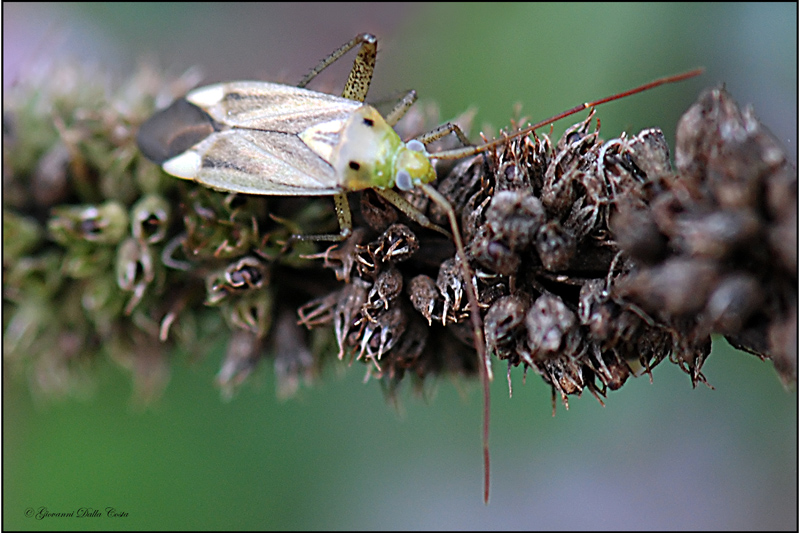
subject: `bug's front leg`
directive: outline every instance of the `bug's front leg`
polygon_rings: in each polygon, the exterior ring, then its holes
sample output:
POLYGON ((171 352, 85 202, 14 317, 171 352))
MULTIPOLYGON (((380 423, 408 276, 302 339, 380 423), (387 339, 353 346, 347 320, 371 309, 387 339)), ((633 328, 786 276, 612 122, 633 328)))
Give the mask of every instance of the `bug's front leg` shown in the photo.
POLYGON ((471 147, 473 145, 466 136, 458 125, 448 122, 443 124, 431 131, 416 137, 416 140, 418 140, 427 146, 427 145, 452 133, 457 137, 464 147, 471 147))

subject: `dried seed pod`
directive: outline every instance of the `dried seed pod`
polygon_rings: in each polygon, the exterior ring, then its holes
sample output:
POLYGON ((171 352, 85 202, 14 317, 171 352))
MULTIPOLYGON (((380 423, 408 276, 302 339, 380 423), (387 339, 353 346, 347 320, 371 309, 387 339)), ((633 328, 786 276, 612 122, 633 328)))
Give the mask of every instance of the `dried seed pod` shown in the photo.
POLYGON ((335 311, 337 304, 338 304, 341 291, 336 291, 310 301, 298 308, 297 312, 298 318, 298 325, 302 324, 308 329, 325 326, 333 324, 335 311))
POLYGON ((700 329, 708 333, 715 332, 725 334, 734 334, 743 330, 746 323, 762 304, 765 296, 759 283, 751 276, 744 274, 732 274, 722 279, 710 295, 700 321, 700 329))
POLYGON ((154 244, 162 241, 166 237, 169 221, 170 211, 169 204, 165 198, 161 196, 151 194, 143 197, 138 202, 134 204, 131 210, 131 233, 137 239, 150 244, 154 244))
POLYGON ((689 375, 692 381, 693 388, 700 382, 704 383, 710 387, 705 377, 701 371, 702 367, 711 351, 711 338, 707 336, 700 339, 690 339, 688 335, 675 335, 673 332, 673 351, 670 359, 689 375))
POLYGON ((676 234, 672 240, 685 254, 697 257, 705 257, 715 259, 723 259, 747 246, 760 236, 761 224, 754 212, 741 211, 718 211, 698 216, 685 215, 678 218, 675 225, 676 234))
POLYGON ((443 299, 442 324, 446 325, 447 321, 455 322, 459 322, 465 318, 469 314, 464 312, 466 307, 466 303, 464 281, 461 276, 461 271, 455 259, 452 258, 445 261, 440 267, 436 282, 436 286, 443 299))
POLYGON ((565 408, 569 409, 568 399, 567 396, 572 394, 576 395, 580 395, 585 387, 585 383, 583 373, 583 368, 574 362, 563 357, 557 357, 537 362, 536 367, 537 372, 551 385, 553 393, 553 416, 555 416, 555 392, 557 391, 560 395, 565 408))
POLYGON ((396 222, 399 217, 397 210, 389 203, 373 190, 367 189, 360 194, 360 209, 366 223, 373 229, 377 231, 383 231, 390 225, 396 222))
POLYGON ((591 354, 587 359, 587 364, 602 384, 601 394, 605 394, 606 389, 617 390, 622 387, 627 380, 632 374, 630 367, 626 361, 614 350, 601 351, 595 347, 591 354))
POLYGON ((221 389, 221 393, 224 398, 229 399, 233 397, 235 391, 247 378, 251 374, 262 355, 262 349, 263 339, 251 332, 237 329, 232 331, 224 359, 216 376, 216 384, 221 389))
POLYGON ((511 250, 515 251, 527 248, 534 239, 539 228, 545 221, 545 212, 541 202, 530 193, 525 193, 517 191, 500 191, 493 196, 485 214, 487 224, 493 235, 505 242, 511 250))
POLYGON ((554 295, 544 294, 535 300, 526 316, 526 325, 528 332, 528 342, 535 358, 542 360, 560 355, 569 356, 577 355, 580 342, 580 333, 574 313, 568 309, 562 300, 554 295))
POLYGON ((718 204, 724 208, 758 208, 761 198, 763 176, 768 176, 787 163, 780 145, 760 124, 751 109, 740 110, 731 97, 722 89, 714 89, 705 92, 693 106, 681 117, 676 136, 676 165, 680 171, 709 188, 718 204))
POLYGON ((477 233, 470 244, 469 251, 470 255, 483 266, 492 271, 498 274, 506 276, 511 276, 515 274, 519 268, 521 261, 520 255, 512 250, 504 240, 495 236, 488 226, 486 225, 480 227, 477 233))
POLYGON ((788 386, 796 381, 797 371, 797 361, 796 352, 798 344, 797 307, 791 307, 783 319, 774 321, 769 327, 768 334, 769 351, 776 369, 784 383, 788 386))
POLYGON ((403 286, 403 279, 401 273, 394 267, 382 270, 369 292, 365 302, 362 307, 362 313, 370 320, 374 320, 375 315, 379 314, 384 311, 388 310, 391 303, 401 294, 403 286))
POLYGON ((487 312, 484 321, 484 328, 486 340, 486 354, 494 353, 501 360, 511 358, 511 352, 516 346, 521 332, 525 332, 524 327, 527 312, 530 306, 528 298, 516 295, 511 295, 500 298, 493 303, 487 312))
POLYGON ((332 269, 336 276, 337 280, 348 282, 350 281, 351 273, 354 265, 358 265, 360 270, 361 253, 362 247, 359 245, 365 234, 365 230, 361 228, 354 230, 350 237, 342 243, 330 246, 325 252, 302 256, 307 259, 323 258, 323 267, 332 269))
MULTIPOLYGON (((358 278, 354 278, 339 292, 339 296, 335 307, 333 319, 334 330, 339 348, 338 358, 342 359, 344 355, 346 345, 351 334, 360 335, 359 330, 354 330, 364 321, 361 321, 361 310, 366 299, 371 284, 358 278)), ((351 346, 356 345, 353 342, 351 346)))
POLYGON ((523 140, 522 151, 526 173, 534 191, 541 191, 544 185, 546 171, 549 167, 555 154, 550 138, 545 134, 535 134, 531 137, 527 137, 523 140))
POLYGON ((231 294, 236 294, 262 288, 268 283, 269 273, 266 264, 254 256, 246 256, 228 265, 224 270, 211 273, 206 279, 207 297, 205 302, 209 305, 216 305, 231 294))
POLYGON ((307 345, 301 329, 295 321, 290 311, 283 310, 276 321, 272 335, 272 351, 275 355, 274 365, 276 377, 278 384, 278 398, 287 398, 293 396, 297 391, 301 378, 309 383, 315 375, 315 361, 307 345))
POLYGON ((585 121, 568 129, 559 141, 556 148, 558 152, 554 159, 548 166, 545 175, 540 198, 542 203, 549 213, 555 216, 559 216, 569 211, 573 204, 577 193, 575 186, 580 180, 576 178, 575 173, 581 170, 587 171, 593 164, 595 156, 589 155, 595 148, 599 133, 598 130, 592 133, 588 132, 594 113, 594 109, 585 121))
POLYGON ((419 247, 418 239, 414 233, 404 224, 397 223, 390 226, 375 240, 365 245, 356 245, 355 250, 355 261, 359 275, 366 278, 375 279, 379 274, 384 263, 391 264, 408 260, 415 254, 419 247))
POLYGON ((271 290, 256 290, 237 295, 230 301, 223 302, 222 307, 223 318, 233 327, 249 331, 261 339, 266 336, 271 325, 273 301, 271 290))
POLYGON ((624 132, 621 137, 608 140, 598 149, 598 155, 595 165, 596 172, 610 188, 612 196, 617 196, 616 192, 636 189, 636 183, 642 182, 646 176, 631 159, 627 150, 628 146, 628 140, 624 132))
MULTIPOLYGON (((526 168, 516 159, 512 159, 501 164, 495 173, 496 181, 496 193, 511 191, 532 192, 533 188, 531 181, 526 168)), ((519 140, 514 140, 512 146, 520 146, 523 141, 519 140)))
POLYGON ((128 225, 128 216, 125 208, 121 203, 114 201, 109 201, 99 206, 70 206, 53 208, 53 215, 48 221, 48 230, 52 238, 58 243, 66 246, 79 242, 89 242, 99 244, 115 244, 121 241, 127 233, 128 225))
MULTIPOLYGON (((783 268, 784 272, 788 274, 796 272, 798 267, 798 250, 797 246, 798 238, 798 227, 797 206, 795 203, 794 207, 777 219, 775 224, 768 229, 768 241, 770 245, 770 249, 774 251, 777 261, 783 268)), ((791 196, 797 197, 796 190, 791 196)))
POLYGON ((366 317, 362 320, 363 326, 361 330, 359 346, 360 348, 357 360, 364 356, 372 360, 380 372, 379 362, 385 353, 389 351, 399 341, 406 329, 408 320, 406 314, 400 306, 394 306, 372 319, 366 317))
POLYGON ((382 374, 391 380, 400 380, 408 368, 414 370, 418 376, 423 377, 427 372, 423 369, 417 368, 428 340, 430 329, 417 315, 406 315, 407 321, 406 330, 394 344, 389 352, 381 363, 382 374))
POLYGON ((676 257, 666 261, 657 267, 641 271, 620 282, 615 292, 619 297, 627 298, 640 305, 647 311, 665 317, 685 315, 698 312, 705 307, 709 293, 716 284, 719 273, 717 263, 680 257, 676 257))
POLYGON ((397 223, 389 226, 375 242, 374 253, 380 262, 395 263, 405 261, 414 255, 419 248, 419 243, 417 237, 406 225, 397 223))
MULTIPOLYGON (((482 190, 481 181, 485 173, 483 155, 459 162, 446 176, 438 182, 437 189, 450 203, 458 213, 467 206, 468 200, 477 192, 482 190)), ((431 206, 431 219, 442 225, 446 225, 446 219, 443 212, 436 207, 431 206)))
POLYGON ((614 305, 609 300, 609 296, 604 280, 587 280, 580 289, 578 315, 581 325, 588 326, 590 335, 596 340, 602 342, 609 340, 610 333, 613 328, 612 323, 615 313, 614 305))
MULTIPOLYGON (((600 215, 603 208, 600 204, 592 202, 587 198, 577 200, 573 205, 567 218, 563 223, 563 227, 568 234, 572 235, 576 243, 580 242, 587 236, 598 230, 598 223, 602 221, 600 215)), ((588 174, 581 173, 581 182, 585 184, 588 174)), ((605 233, 607 229, 603 228, 596 233, 602 237, 605 233)))
POLYGON ((651 211, 644 209, 638 209, 628 205, 622 205, 615 213, 611 220, 611 228, 620 248, 634 260, 646 265, 655 264, 666 259, 669 252, 668 245, 668 238, 660 231, 651 211))
POLYGON ((116 268, 117 274, 117 284, 122 290, 132 292, 131 298, 125 308, 125 314, 130 315, 135 307, 139 304, 147 288, 155 278, 155 259, 150 248, 144 243, 133 238, 129 238, 121 244, 118 251, 116 268))
POLYGON ((485 210, 491 200, 491 190, 489 184, 484 184, 486 186, 483 187, 468 199, 466 206, 462 212, 461 227, 462 225, 465 241, 467 244, 475 239, 483 224, 485 210))
POLYGON ((421 274, 411 279, 408 289, 409 298, 414 308, 424 316, 430 326, 434 320, 439 321, 442 317, 434 312, 440 304, 440 295, 435 281, 427 275, 421 274))
POLYGON ((535 241, 535 246, 541 261, 545 269, 550 271, 555 272, 567 269, 571 261, 575 254, 577 245, 574 236, 570 233, 556 220, 551 220, 540 227, 536 234, 535 241))
POLYGON ((661 129, 657 128, 650 128, 641 131, 627 142, 627 151, 631 160, 642 173, 646 176, 648 181, 653 182, 671 175, 673 171, 670 161, 669 147, 661 129))

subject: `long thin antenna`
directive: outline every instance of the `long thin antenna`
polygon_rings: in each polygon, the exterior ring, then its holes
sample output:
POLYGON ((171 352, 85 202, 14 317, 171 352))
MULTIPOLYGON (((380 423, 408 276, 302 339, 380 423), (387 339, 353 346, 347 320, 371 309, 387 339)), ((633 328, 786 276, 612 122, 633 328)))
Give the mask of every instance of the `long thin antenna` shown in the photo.
POLYGON ((502 136, 495 140, 482 145, 469 147, 430 154, 433 159, 459 159, 480 153, 500 145, 512 139, 529 134, 537 129, 584 110, 648 90, 661 85, 678 82, 700 75, 704 72, 704 68, 698 68, 681 74, 660 78, 635 88, 591 102, 585 103, 574 107, 559 114, 506 136, 502 136))

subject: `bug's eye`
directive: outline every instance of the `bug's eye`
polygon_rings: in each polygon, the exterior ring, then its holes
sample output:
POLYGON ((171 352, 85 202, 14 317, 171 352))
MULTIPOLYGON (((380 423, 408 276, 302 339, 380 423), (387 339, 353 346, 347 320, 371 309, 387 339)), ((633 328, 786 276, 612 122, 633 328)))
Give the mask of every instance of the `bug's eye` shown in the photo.
POLYGON ((373 127, 375 123, 376 122, 372 119, 368 118, 364 118, 363 121, 364 124, 369 127, 373 127))
POLYGON ((395 183, 398 188, 403 191, 408 191, 412 189, 413 185, 410 173, 404 170, 401 170, 397 173, 395 183))
POLYGON ((350 161, 348 166, 349 166, 350 169, 357 171, 361 168, 361 166, 358 162, 354 161, 350 161))
POLYGON ((406 147, 410 150, 417 152, 425 152, 425 146, 420 140, 412 139, 406 143, 406 147))

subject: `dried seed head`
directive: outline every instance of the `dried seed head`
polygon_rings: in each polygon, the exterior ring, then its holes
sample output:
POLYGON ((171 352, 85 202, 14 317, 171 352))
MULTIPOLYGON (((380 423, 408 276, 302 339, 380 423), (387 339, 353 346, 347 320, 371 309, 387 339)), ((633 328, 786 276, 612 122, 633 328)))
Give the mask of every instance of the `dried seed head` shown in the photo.
MULTIPOLYGON (((134 151, 131 124, 143 122, 164 83, 150 74, 148 84, 138 79, 125 92, 125 102, 109 101, 107 91, 82 87, 41 124, 43 145, 18 151, 26 105, 8 106, 14 126, 4 178, 4 294, 12 327, 4 337, 8 361, 25 361, 38 354, 36 375, 56 389, 46 371, 65 377, 76 354, 95 355, 97 345, 114 346, 114 358, 135 371, 143 391, 165 365, 159 341, 187 344, 194 353, 203 346, 208 314, 220 314, 234 336, 218 380, 228 395, 262 357, 274 357, 281 394, 295 391, 300 379, 312 376, 330 353, 334 331, 340 359, 345 352, 360 357, 391 392, 408 372, 418 386, 435 374, 477 375, 464 281, 450 243, 429 231, 414 232, 396 221, 400 213, 372 191, 362 191, 351 238, 313 256, 312 242, 295 242, 289 252, 284 245, 291 235, 328 232, 331 219, 330 199, 231 196, 166 177, 134 151), (203 305, 198 280, 206 280, 211 309, 203 305), (51 208, 48 243, 41 208, 51 208), (19 163, 19 154, 35 152, 35 162, 19 163), (121 120, 113 114, 117 109, 139 110, 121 120), (297 306, 300 329, 290 319, 297 306)), ((602 142, 593 115, 568 129, 555 146, 544 134, 512 139, 494 150, 459 163, 438 180, 437 190, 454 206, 474 274, 486 347, 509 365, 537 371, 564 399, 587 388, 598 397, 620 387, 639 366, 648 371, 670 354, 699 383, 711 333, 724 333, 732 342, 771 357, 787 382, 796 376, 797 175, 775 142, 748 110, 741 111, 723 90, 706 93, 681 122, 674 171, 662 132, 656 128, 602 142)), ((402 195, 439 225, 448 225, 440 209, 417 189, 402 195)), ((167 97, 185 93, 192 81, 187 77, 167 97)), ((32 93, 48 96, 46 86, 32 93)))

